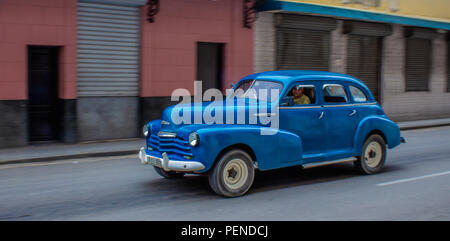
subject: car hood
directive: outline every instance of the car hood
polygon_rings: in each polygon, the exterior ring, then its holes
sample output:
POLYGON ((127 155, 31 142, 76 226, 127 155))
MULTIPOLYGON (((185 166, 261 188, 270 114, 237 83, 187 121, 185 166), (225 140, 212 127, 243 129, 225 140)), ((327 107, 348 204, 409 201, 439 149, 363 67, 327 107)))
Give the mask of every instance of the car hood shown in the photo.
POLYGON ((270 113, 272 109, 277 110, 268 102, 257 101, 253 99, 243 98, 244 99, 239 99, 208 102, 194 102, 187 104, 180 104, 167 107, 163 112, 161 130, 173 132, 177 131, 181 128, 186 131, 194 131, 203 128, 212 127, 218 125, 229 124, 252 125, 261 125, 260 118, 256 118, 257 113, 270 113))

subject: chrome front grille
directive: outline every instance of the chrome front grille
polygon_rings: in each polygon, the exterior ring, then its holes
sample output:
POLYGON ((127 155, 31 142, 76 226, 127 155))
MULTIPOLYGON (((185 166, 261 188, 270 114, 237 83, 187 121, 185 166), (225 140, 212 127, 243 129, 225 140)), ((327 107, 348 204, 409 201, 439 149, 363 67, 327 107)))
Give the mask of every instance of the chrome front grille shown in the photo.
POLYGON ((159 132, 157 135, 153 134, 147 139, 147 143, 153 150, 161 152, 165 152, 169 154, 176 154, 184 156, 192 156, 191 149, 188 142, 182 139, 175 134, 177 133, 165 132, 159 132))
POLYGON ((175 138, 177 136, 176 133, 171 132, 159 131, 157 135, 158 137, 169 138, 175 138))

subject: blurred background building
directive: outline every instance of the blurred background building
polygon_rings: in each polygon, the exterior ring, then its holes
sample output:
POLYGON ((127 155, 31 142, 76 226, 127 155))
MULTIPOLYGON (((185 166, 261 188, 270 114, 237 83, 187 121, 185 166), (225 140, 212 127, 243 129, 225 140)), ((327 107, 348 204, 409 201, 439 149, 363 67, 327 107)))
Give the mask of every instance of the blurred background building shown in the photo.
POLYGON ((69 143, 96 140, 139 137, 141 125, 149 120, 159 118, 162 110, 171 103, 170 95, 175 88, 185 88, 193 92, 193 80, 203 79, 203 90, 214 87, 224 90, 243 76, 256 72, 286 69, 311 69, 347 73, 358 77, 368 85, 391 118, 398 121, 405 120, 450 117, 450 97, 448 49, 449 41, 447 32, 450 28, 450 0, 311 0, 307 1, 245 0, 0 0, 0 147, 18 146, 49 141, 69 143))
POLYGON ((357 77, 367 84, 390 118, 397 121, 450 117, 450 83, 448 52, 449 40, 447 32, 450 28, 450 1, 441 0, 291 0, 289 1, 265 1, 263 8, 259 14, 254 28, 255 40, 254 72, 287 69, 309 69, 331 71, 349 74, 357 77))
POLYGON ((239 0, 29 0, 0 0, 0 147, 25 145, 29 143, 48 141, 58 141, 70 143, 94 140, 132 138, 141 136, 141 128, 145 121, 159 118, 164 107, 170 105, 170 95, 175 88, 184 88, 193 92, 193 80, 204 79, 204 88, 228 88, 231 82, 253 72, 253 30, 243 26, 243 1, 239 0))

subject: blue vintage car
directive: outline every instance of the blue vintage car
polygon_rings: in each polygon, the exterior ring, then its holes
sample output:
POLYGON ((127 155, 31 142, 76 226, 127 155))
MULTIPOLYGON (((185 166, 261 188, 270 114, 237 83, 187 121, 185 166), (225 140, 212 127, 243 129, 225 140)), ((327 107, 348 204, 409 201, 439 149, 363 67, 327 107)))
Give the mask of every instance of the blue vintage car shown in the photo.
POLYGON ((211 188, 218 194, 228 197, 241 196, 249 190, 253 182, 256 170, 263 171, 294 166, 309 168, 345 162, 353 162, 356 168, 364 174, 375 174, 381 171, 385 162, 387 148, 391 149, 406 141, 401 136, 399 126, 388 118, 367 87, 359 80, 348 75, 317 71, 273 71, 250 75, 242 79, 233 87, 234 91, 223 103, 232 99, 231 103, 218 110, 224 113, 235 113, 231 123, 226 121, 220 124, 202 122, 193 124, 179 123, 173 120, 173 113, 188 110, 192 113, 201 113, 212 106, 217 105, 212 102, 195 103, 171 106, 164 110, 161 120, 150 121, 144 126, 143 131, 146 138, 146 146, 141 148, 139 156, 142 163, 153 165, 157 173, 166 178, 179 178, 188 173, 207 174, 211 188), (250 122, 251 116, 277 118, 277 127, 259 120, 250 122), (264 90, 272 91, 276 90, 277 95, 261 101, 257 91, 264 90), (236 122, 238 113, 244 113, 246 121, 236 122), (258 111, 266 108, 266 112, 258 111))

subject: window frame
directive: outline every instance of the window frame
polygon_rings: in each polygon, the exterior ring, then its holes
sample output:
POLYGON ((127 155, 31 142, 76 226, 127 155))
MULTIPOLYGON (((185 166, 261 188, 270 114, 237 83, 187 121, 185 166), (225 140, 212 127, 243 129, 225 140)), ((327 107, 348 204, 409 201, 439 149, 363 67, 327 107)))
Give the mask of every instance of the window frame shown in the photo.
MULTIPOLYGON (((262 81, 271 82, 275 83, 280 84, 281 88, 280 89, 279 95, 275 103, 280 101, 283 93, 284 87, 284 83, 280 81, 276 80, 264 79, 243 79, 245 80, 241 80, 232 88, 234 92, 240 84, 243 82, 250 81, 251 83, 249 87, 244 93, 245 94, 246 94, 248 90, 252 88, 256 81, 262 81)), ((239 98, 235 96, 231 97, 233 95, 228 95, 227 94, 226 99, 231 98, 239 98)))
POLYGON ((354 103, 367 103, 369 102, 369 98, 366 92, 361 88, 357 86, 350 84, 349 86, 348 84, 348 89, 351 97, 351 101, 354 103), (355 101, 355 99, 351 90, 352 87, 355 88, 361 92, 362 92, 366 99, 365 101, 355 101))
POLYGON ((317 93, 317 89, 319 89, 317 84, 312 83, 308 81, 307 83, 302 83, 304 81, 299 82, 294 82, 288 86, 285 93, 282 98, 288 97, 288 95, 294 86, 310 87, 314 87, 315 100, 314 104, 312 101, 310 104, 295 104, 288 106, 284 106, 284 108, 295 107, 302 107, 319 106, 320 103, 319 100, 317 93))
POLYGON ((352 100, 349 98, 349 94, 347 90, 346 85, 342 84, 332 83, 324 83, 322 87, 322 91, 321 95, 322 97, 322 101, 323 105, 345 105, 350 104, 352 100), (325 96, 324 91, 326 87, 330 87, 328 86, 339 86, 343 89, 346 96, 346 102, 329 102, 325 101, 325 96))

